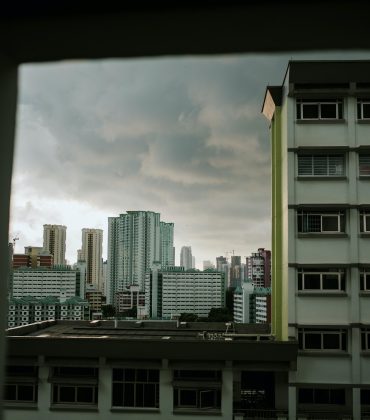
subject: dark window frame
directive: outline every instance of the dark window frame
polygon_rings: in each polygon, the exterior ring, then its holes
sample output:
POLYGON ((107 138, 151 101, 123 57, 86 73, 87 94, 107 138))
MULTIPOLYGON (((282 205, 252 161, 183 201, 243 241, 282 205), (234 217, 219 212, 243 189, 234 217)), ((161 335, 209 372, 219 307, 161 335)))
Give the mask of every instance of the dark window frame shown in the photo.
POLYGON ((298 338, 299 350, 311 352, 312 351, 316 352, 317 351, 325 353, 326 352, 330 352, 347 353, 348 343, 348 331, 345 329, 334 329, 312 328, 298 328, 298 338), (338 346, 334 347, 329 344, 336 335, 338 342, 338 346))
POLYGON ((344 210, 338 211, 316 210, 297 210, 297 229, 298 233, 306 234, 307 233, 320 235, 321 234, 334 234, 345 233, 346 216, 344 210), (336 230, 325 229, 325 224, 331 223, 326 220, 330 218, 337 221, 337 226, 336 230))
POLYGON ((155 409, 159 407, 160 385, 160 370, 156 369, 114 368, 112 370, 112 396, 111 403, 113 408, 132 408, 130 409, 151 408, 155 409), (125 403, 125 398, 126 386, 127 390, 131 388, 133 392, 133 404, 129 404, 125 403), (154 391, 154 398, 151 398, 152 403, 146 403, 146 399, 145 395, 148 390, 154 391), (117 397, 115 393, 119 393, 122 387, 122 395, 117 397), (147 379, 143 379, 145 375, 147 379), (119 397, 122 401, 118 401, 119 397))
POLYGON ((360 271, 360 290, 363 292, 370 292, 370 269, 364 269, 360 271))
POLYGON ((29 365, 10 365, 6 367, 6 377, 4 383, 4 404, 37 404, 38 400, 38 367, 29 365), (21 392, 22 387, 26 387, 31 389, 32 397, 26 399, 21 397, 22 391, 21 392), (10 395, 10 390, 13 386, 14 390, 14 398, 6 398, 10 395))
POLYGON ((370 99, 363 98, 358 98, 357 101, 357 119, 360 120, 370 120, 370 99), (366 114, 369 113, 368 116, 364 116, 364 105, 369 109, 366 109, 366 114))
POLYGON ((307 405, 336 405, 341 406, 346 405, 346 393, 344 388, 307 388, 303 387, 298 389, 298 397, 297 395, 298 404, 307 405), (342 402, 337 402, 342 396, 343 398, 342 402), (303 399, 303 392, 307 393, 303 399), (323 396, 327 398, 326 402, 323 396), (306 398, 310 396, 312 398, 306 398))
POLYGON ((310 269, 300 268, 297 272, 297 277, 298 283, 297 287, 299 292, 313 292, 336 293, 341 293, 345 292, 346 288, 346 274, 344 269, 336 268, 310 269), (337 280, 338 284, 337 288, 333 288, 327 287, 326 282, 328 276, 334 276, 337 275, 337 280), (318 278, 317 282, 319 287, 312 287, 312 282, 310 286, 308 276, 317 276, 318 278))
POLYGON ((330 99, 311 99, 297 98, 296 103, 296 117, 297 121, 319 121, 321 120, 328 121, 343 120, 344 102, 342 98, 330 99), (324 112, 323 108, 331 105, 334 107, 335 117, 323 116, 324 112), (318 116, 311 116, 305 117, 309 112, 308 108, 311 108, 311 111, 317 111, 316 114, 318 116))
POLYGON ((345 154, 299 154, 297 158, 297 173, 299 177, 311 178, 322 177, 344 177, 346 170, 345 171, 346 165, 345 164, 346 158, 345 154), (341 164, 341 170, 333 170, 336 166, 340 167, 341 164))

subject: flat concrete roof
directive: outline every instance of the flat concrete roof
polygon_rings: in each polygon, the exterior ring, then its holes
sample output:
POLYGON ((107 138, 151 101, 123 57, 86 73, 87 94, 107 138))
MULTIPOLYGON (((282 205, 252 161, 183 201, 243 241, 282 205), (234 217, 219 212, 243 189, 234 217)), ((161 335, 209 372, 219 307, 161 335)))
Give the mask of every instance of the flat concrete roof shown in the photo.
POLYGON ((282 363, 287 370, 290 364, 296 360, 298 347, 296 341, 283 342, 274 340, 269 331, 269 326, 265 324, 233 324, 228 327, 225 323, 189 323, 177 325, 176 321, 119 321, 116 329, 113 321, 47 321, 14 328, 7 330, 8 340, 8 358, 44 356, 48 357, 71 358, 79 357, 136 360, 158 360, 162 359, 188 361, 220 361, 282 363))

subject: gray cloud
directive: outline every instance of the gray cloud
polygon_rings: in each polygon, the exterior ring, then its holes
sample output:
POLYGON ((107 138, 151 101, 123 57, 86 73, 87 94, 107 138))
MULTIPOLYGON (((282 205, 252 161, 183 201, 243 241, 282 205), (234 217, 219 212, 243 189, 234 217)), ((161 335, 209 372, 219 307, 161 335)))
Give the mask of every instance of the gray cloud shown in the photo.
MULTIPOLYGON (((175 222, 177 247, 188 243, 202 259, 211 259, 225 251, 234 249, 243 256, 261 246, 270 246, 270 149, 267 125, 260 113, 261 105, 266 85, 281 83, 290 55, 274 56, 237 56, 165 59, 115 60, 34 65, 23 66, 21 71, 16 154, 13 187, 13 201, 21 200, 22 195, 33 198, 32 209, 37 207, 37 200, 73 200, 85 203, 110 216, 132 209, 160 211, 163 219, 175 222)), ((32 210, 32 224, 54 223, 50 215, 39 211, 38 219, 32 210)), ((14 227, 19 226, 22 212, 17 204, 13 208, 14 227)), ((76 220, 84 227, 83 215, 76 215, 76 220)), ((343 56, 338 52, 331 57, 343 56)))

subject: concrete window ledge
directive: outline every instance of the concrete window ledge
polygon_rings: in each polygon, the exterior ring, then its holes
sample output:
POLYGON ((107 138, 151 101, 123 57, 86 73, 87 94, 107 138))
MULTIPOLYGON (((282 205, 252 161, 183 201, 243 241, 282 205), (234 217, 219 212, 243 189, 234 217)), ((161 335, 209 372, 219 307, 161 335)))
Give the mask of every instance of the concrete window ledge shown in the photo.
POLYGON ((138 408, 132 407, 113 407, 109 410, 112 412, 128 412, 133 413, 138 412, 143 413, 147 412, 148 413, 160 413, 160 409, 159 408, 155 408, 137 407, 138 408))
POLYGON ((296 179, 298 181, 347 181, 348 179, 348 177, 344 176, 297 176, 296 179))
POLYGON ((34 410, 38 410, 38 406, 37 403, 32 403, 8 402, 4 402, 4 408, 7 409, 19 409, 34 410))
POLYGON ((302 119, 298 120, 295 120, 295 123, 298 124, 342 124, 346 123, 346 120, 344 119, 302 119))
POLYGON ((222 412, 218 410, 214 411, 210 410, 204 411, 206 410, 188 409, 174 409, 173 412, 173 414, 178 415, 193 415, 218 416, 222 416, 222 412))
POLYGON ((370 233, 360 233, 360 237, 363 238, 370 238, 370 233))
POLYGON ((77 404, 60 404, 56 405, 53 405, 49 407, 50 411, 79 411, 98 412, 99 410, 97 406, 89 406, 77 404))
POLYGON ((347 352, 323 351, 325 350, 320 351, 300 350, 298 352, 298 356, 309 357, 339 357, 350 358, 351 354, 347 352))
POLYGON ((348 293, 342 292, 329 292, 321 291, 313 292, 315 291, 309 292, 301 291, 296 293, 296 296, 303 297, 348 297, 348 293))
POLYGON ((361 291, 359 294, 360 297, 370 297, 370 291, 361 291))
POLYGON ((348 238, 348 234, 346 233, 298 233, 297 237, 300 238, 348 238))

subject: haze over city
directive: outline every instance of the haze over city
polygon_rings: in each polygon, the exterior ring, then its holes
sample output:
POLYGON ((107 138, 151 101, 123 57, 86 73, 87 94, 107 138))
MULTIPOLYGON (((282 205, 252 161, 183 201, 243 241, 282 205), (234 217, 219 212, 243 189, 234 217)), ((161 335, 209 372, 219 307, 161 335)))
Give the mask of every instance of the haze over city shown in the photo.
POLYGON ((214 260, 216 256, 234 251, 236 255, 247 256, 258 247, 270 248, 271 215, 270 210, 270 147, 266 120, 259 114, 266 85, 281 84, 288 59, 333 59, 370 58, 368 53, 336 53, 313 54, 251 55, 96 61, 26 65, 21 67, 17 125, 17 139, 14 167, 10 238, 18 236, 17 248, 20 252, 26 245, 42 245, 43 223, 67 225, 67 258, 71 264, 76 260, 76 251, 81 247, 81 229, 85 227, 105 229, 103 254, 106 258, 107 218, 131 210, 149 210, 159 212, 162 220, 175 223, 176 264, 182 245, 190 245, 196 258, 196 266, 201 269, 203 260, 214 260))

